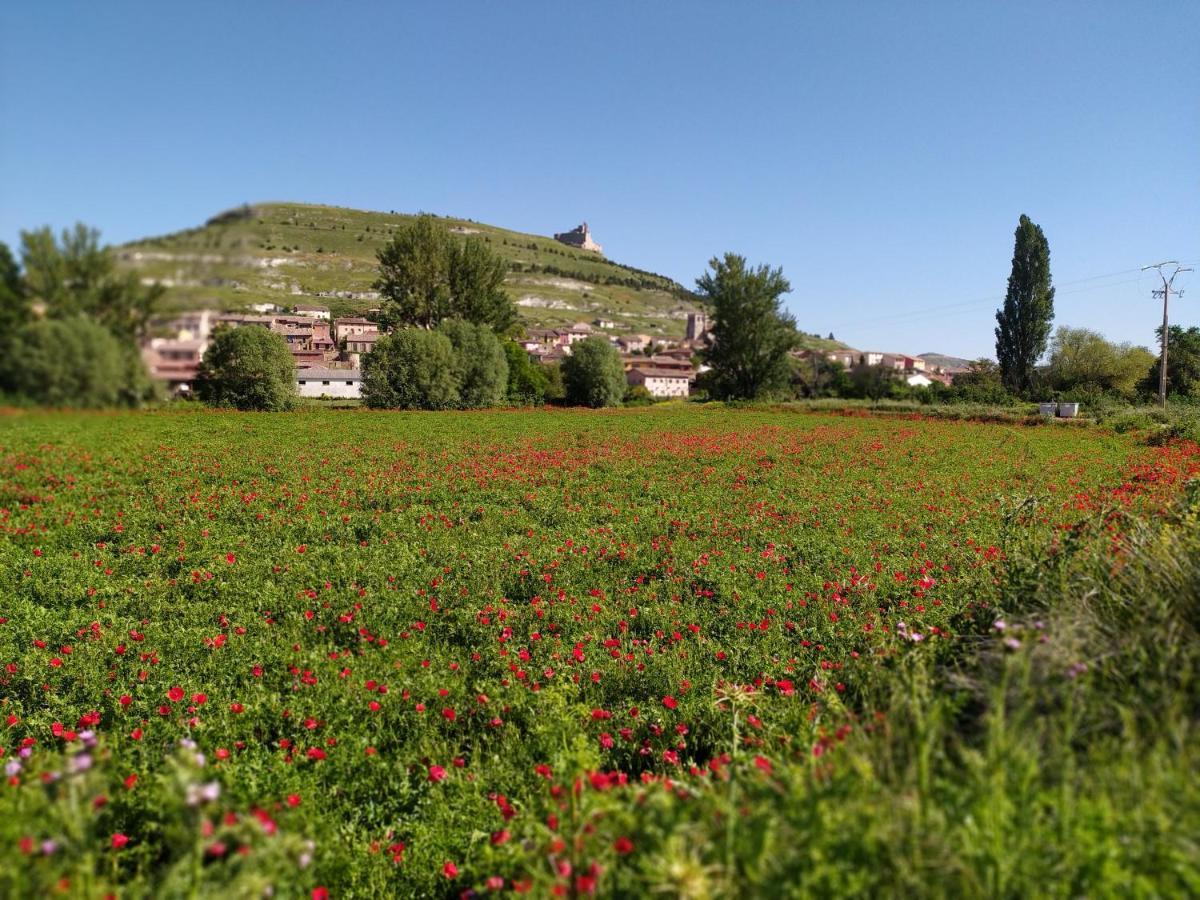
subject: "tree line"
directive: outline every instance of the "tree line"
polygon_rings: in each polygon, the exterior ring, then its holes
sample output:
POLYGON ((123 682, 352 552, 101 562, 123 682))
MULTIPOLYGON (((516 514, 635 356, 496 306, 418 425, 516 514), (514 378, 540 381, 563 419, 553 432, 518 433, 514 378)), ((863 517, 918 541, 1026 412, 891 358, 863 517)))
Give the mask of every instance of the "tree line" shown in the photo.
MULTIPOLYGON (((711 317, 711 343, 698 354, 706 370, 696 382, 701 396, 725 401, 828 397, 917 398, 930 402, 1006 403, 1012 400, 1059 397, 1093 403, 1109 398, 1131 401, 1149 397, 1157 382, 1158 357, 1143 347, 1113 343, 1088 328, 1052 327, 1054 314, 1049 245, 1043 230, 1023 214, 1015 232, 1013 258, 1004 302, 996 314, 996 361, 978 359, 949 386, 911 387, 891 369, 859 362, 846 368, 816 352, 801 360, 794 352, 803 340, 782 299, 792 288, 780 268, 751 264, 736 252, 713 258, 696 282, 696 293, 711 317)), ((517 312, 503 285, 508 266, 479 235, 458 239, 428 214, 396 229, 378 253, 379 324, 388 331, 363 360, 363 402, 371 407, 441 409, 561 402, 594 406, 648 401, 645 388, 628 389, 619 353, 604 337, 594 337, 574 345, 562 364, 538 365, 514 341, 521 331, 517 312)), ((19 402, 81 407, 136 406, 156 398, 155 389, 137 349, 164 290, 118 270, 112 250, 100 245, 98 231, 79 225, 56 236, 47 228, 21 233, 20 260, 0 242, 0 395, 19 402)), ((297 402, 293 359, 282 337, 266 329, 229 329, 214 334, 195 385, 196 395, 210 404, 248 409, 288 409, 297 402)), ((1168 334, 1168 391, 1176 398, 1200 398, 1200 328, 1172 326, 1168 334)))
POLYGON ((97 231, 80 224, 56 236, 49 227, 20 233, 20 262, 7 245, 0 243, 0 396, 11 402, 92 408, 141 405, 157 397, 156 388, 142 363, 138 344, 165 290, 158 285, 143 285, 134 273, 119 273, 112 249, 101 245, 97 231))

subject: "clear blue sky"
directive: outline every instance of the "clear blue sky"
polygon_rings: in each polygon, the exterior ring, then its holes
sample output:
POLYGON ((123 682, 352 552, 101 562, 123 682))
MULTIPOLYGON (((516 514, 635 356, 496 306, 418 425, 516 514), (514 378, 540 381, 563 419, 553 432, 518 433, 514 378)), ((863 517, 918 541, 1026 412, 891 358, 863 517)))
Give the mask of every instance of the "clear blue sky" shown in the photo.
MULTIPOLYGON (((711 256, 730 249, 783 268, 794 289, 786 301, 804 330, 833 333, 862 349, 987 355, 993 351, 993 312, 1005 289, 1017 217, 1025 212, 1044 228, 1051 245, 1058 323, 1095 327, 1115 339, 1150 343, 1159 311, 1137 266, 1167 257, 1200 262, 1200 68, 1196 51, 1200 2, 903 2, 365 3, 58 3, 8 2, 0 17, 0 239, 13 244, 21 228, 87 221, 113 243, 187 227, 242 201, 285 200, 451 214, 545 235, 587 219, 612 258, 693 283, 711 256)), ((1196 291, 1176 304, 1176 322, 1200 323, 1200 277, 1190 277, 1196 291)))

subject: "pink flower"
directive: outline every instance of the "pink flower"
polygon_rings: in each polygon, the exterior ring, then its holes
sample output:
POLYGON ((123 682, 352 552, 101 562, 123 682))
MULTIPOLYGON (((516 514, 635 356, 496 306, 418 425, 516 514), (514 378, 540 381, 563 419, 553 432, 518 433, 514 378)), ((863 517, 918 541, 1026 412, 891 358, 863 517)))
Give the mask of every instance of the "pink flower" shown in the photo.
POLYGON ((119 850, 125 847, 129 842, 129 838, 124 834, 119 832, 112 835, 111 840, 111 845, 114 850, 119 850))
POLYGON ((452 879, 457 877, 459 873, 458 867, 451 861, 446 861, 442 870, 445 877, 452 879))
POLYGON ((435 783, 442 781, 446 778, 447 772, 445 768, 439 765, 431 765, 429 768, 428 780, 435 783))

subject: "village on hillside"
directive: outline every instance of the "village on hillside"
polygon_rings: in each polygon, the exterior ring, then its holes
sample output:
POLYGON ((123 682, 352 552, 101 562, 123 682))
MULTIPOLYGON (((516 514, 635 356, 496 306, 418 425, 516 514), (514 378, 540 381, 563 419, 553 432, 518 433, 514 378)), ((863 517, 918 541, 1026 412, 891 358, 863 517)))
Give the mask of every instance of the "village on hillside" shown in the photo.
MULTIPOLYGON (((151 375, 177 397, 191 396, 203 356, 217 328, 261 327, 282 335, 294 359, 296 390, 301 397, 355 400, 362 396, 362 358, 372 350, 384 331, 369 315, 333 318, 328 307, 302 304, 286 309, 271 303, 253 305, 249 313, 223 313, 212 310, 190 311, 155 320, 141 351, 151 375)), ((688 397, 694 390, 697 376, 708 369, 700 360, 712 337, 709 319, 704 313, 688 313, 685 337, 679 340, 643 334, 617 334, 617 322, 602 318, 561 328, 529 329, 518 343, 536 363, 554 364, 571 354, 572 345, 595 335, 605 336, 620 352, 629 386, 642 386, 657 399, 688 397)), ((893 371, 911 387, 927 387, 936 381, 948 386, 964 369, 932 365, 918 355, 848 349, 826 350, 793 350, 794 357, 805 362, 818 355, 849 368, 856 365, 879 366, 893 371)))

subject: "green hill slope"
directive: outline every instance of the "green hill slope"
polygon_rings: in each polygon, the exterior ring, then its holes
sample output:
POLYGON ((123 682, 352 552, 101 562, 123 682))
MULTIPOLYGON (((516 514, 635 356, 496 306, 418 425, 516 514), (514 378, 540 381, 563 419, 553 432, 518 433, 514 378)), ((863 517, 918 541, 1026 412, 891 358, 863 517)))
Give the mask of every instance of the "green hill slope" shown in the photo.
MULTIPOLYGON (((293 203, 266 203, 222 213, 199 227, 118 247, 119 263, 167 286, 169 307, 243 309, 254 303, 327 305, 335 315, 359 314, 380 304, 372 285, 376 277, 376 253, 397 228, 411 221, 414 216, 293 203)), ((668 278, 615 263, 593 253, 573 249, 547 237, 521 233, 461 219, 438 218, 454 234, 480 234, 510 265, 507 287, 528 327, 551 327, 604 318, 616 322, 615 332, 683 336, 687 312, 700 309, 696 296, 668 278)))

